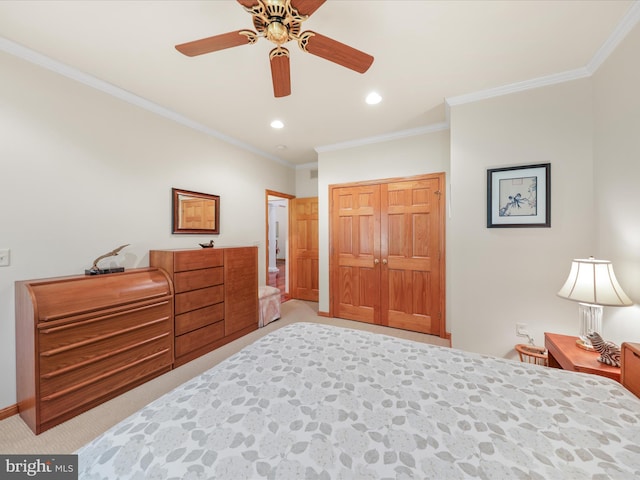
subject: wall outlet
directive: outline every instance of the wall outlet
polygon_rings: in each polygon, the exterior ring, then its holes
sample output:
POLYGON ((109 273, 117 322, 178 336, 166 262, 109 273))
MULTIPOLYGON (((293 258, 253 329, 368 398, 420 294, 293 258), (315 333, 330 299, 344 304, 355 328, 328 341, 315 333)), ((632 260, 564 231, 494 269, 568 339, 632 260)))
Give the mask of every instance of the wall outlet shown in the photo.
POLYGON ((527 324, 521 323, 516 323, 516 336, 521 337, 528 337, 529 333, 527 329, 527 324))
POLYGON ((0 266, 9 266, 10 264, 10 250, 8 249, 0 249, 0 266))

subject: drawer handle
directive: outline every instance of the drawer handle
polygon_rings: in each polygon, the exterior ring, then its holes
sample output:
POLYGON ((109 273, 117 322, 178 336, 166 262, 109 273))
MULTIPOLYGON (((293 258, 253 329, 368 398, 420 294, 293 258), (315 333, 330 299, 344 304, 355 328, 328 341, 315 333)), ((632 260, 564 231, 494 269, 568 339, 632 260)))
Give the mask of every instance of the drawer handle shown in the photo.
POLYGON ((637 352, 633 351, 632 350, 633 355, 637 358, 640 358, 640 356, 637 352))

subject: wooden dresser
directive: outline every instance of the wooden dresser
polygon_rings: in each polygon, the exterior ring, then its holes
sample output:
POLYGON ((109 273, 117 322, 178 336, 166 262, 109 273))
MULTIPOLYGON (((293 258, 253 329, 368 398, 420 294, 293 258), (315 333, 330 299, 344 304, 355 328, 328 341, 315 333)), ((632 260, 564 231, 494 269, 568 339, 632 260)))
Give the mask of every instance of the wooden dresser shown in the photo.
POLYGON ((193 359, 242 336, 258 328, 258 270, 257 247, 236 247, 232 248, 210 248, 174 250, 150 250, 150 265, 165 270, 174 283, 175 293, 175 366, 179 366, 193 359))
POLYGON ((91 276, 77 276, 16 282, 16 321, 17 395, 19 414, 36 435, 50 428, 171 369, 173 361, 173 296, 172 285, 166 273, 156 268, 144 268, 119 273, 91 276))

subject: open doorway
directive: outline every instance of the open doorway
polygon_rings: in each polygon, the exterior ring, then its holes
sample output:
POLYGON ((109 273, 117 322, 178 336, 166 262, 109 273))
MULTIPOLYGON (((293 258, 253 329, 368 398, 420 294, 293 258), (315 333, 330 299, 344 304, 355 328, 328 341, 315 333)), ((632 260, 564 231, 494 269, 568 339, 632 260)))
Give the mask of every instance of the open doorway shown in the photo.
POLYGON ((266 284, 278 288, 281 292, 281 297, 282 301, 286 301, 289 297, 289 200, 296 197, 286 194, 269 190, 266 190, 266 280, 266 284))

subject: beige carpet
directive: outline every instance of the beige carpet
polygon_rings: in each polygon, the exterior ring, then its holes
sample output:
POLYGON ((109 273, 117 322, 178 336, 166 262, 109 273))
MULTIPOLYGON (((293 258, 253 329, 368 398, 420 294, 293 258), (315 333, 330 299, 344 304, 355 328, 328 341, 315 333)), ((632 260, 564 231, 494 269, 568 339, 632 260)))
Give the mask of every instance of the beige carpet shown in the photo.
POLYGON ((282 304, 281 319, 243 337, 117 397, 37 436, 25 425, 17 414, 0 422, 0 453, 5 454, 17 453, 26 454, 71 453, 109 428, 161 395, 211 367, 255 340, 272 331, 295 322, 306 321, 371 331, 437 345, 449 346, 449 342, 439 337, 347 320, 322 317, 317 316, 317 303, 292 300, 282 304))

